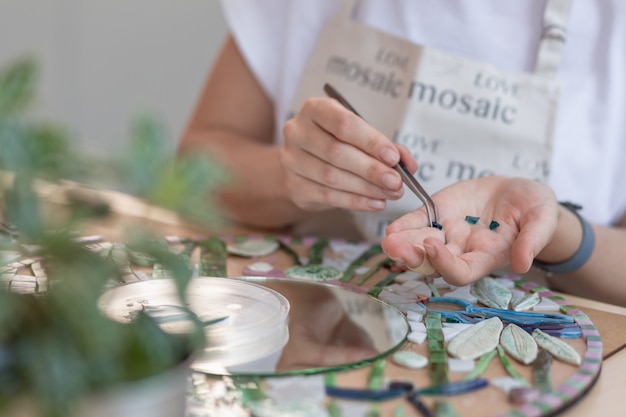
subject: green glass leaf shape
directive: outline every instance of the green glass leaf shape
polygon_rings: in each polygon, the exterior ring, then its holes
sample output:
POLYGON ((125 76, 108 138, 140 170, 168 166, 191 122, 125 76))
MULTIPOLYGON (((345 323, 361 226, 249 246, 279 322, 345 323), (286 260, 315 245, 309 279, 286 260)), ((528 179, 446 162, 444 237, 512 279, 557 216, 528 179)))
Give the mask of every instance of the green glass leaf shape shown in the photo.
POLYGON ((529 333, 514 324, 509 324, 503 329, 500 339, 501 344, 507 353, 520 362, 527 365, 531 363, 536 359, 538 351, 537 343, 529 333))
POLYGON ((483 304, 489 307, 503 309, 508 309, 508 305, 512 298, 512 294, 510 290, 503 286, 502 284, 498 283, 496 279, 488 277, 484 277, 472 284, 471 289, 472 294, 483 304))
POLYGON ((549 335, 539 329, 535 329, 532 334, 532 336, 540 347, 551 353, 554 357, 562 361, 575 365, 581 365, 581 358, 577 351, 570 345, 558 338, 549 335))
POLYGON ((497 317, 493 317, 489 319, 481 321, 466 329, 461 332, 448 343, 447 350, 450 355, 462 359, 474 359, 494 349, 498 346, 501 332, 503 328, 503 322, 497 317))

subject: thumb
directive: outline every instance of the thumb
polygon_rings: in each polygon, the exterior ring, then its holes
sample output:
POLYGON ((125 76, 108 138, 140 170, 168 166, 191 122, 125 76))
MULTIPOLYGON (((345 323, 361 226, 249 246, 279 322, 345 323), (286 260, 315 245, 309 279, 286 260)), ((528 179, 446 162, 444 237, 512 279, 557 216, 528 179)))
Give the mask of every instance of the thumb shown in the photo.
POLYGON ((520 223, 520 232, 513 243, 511 248, 510 261, 512 269, 518 273, 524 273, 528 271, 532 265, 534 258, 552 239, 556 230, 557 218, 557 207, 554 208, 542 206, 529 215, 524 222, 520 223))

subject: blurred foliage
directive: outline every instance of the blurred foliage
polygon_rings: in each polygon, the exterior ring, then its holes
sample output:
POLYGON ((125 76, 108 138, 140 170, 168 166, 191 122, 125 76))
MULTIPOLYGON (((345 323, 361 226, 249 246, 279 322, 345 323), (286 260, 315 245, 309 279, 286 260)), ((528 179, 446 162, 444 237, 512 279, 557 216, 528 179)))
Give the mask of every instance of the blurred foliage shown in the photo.
MULTIPOLYGON (((151 376, 175 366, 205 342, 201 323, 189 312, 197 326, 193 333, 185 336, 167 334, 143 311, 132 323, 122 324, 103 316, 97 302, 112 280, 119 276, 122 268, 113 257, 101 256, 76 242, 74 230, 78 220, 98 218, 107 214, 107 209, 78 198, 72 199, 65 224, 49 224, 41 209, 42 202, 34 187, 36 179, 51 181, 74 180, 82 183, 103 170, 93 160, 82 156, 67 129, 53 123, 36 120, 29 111, 35 97, 38 69, 35 61, 26 58, 0 72, 0 246, 0 250, 22 251, 26 247, 34 247, 45 260, 50 289, 42 294, 17 294, 4 288, 0 288, 0 410, 14 399, 25 395, 38 401, 48 417, 68 416, 76 400, 106 387, 151 376)), ((177 158, 172 149, 168 149, 166 131, 155 118, 143 117, 135 122, 131 132, 130 148, 123 161, 108 161, 108 171, 114 173, 119 188, 144 199, 149 203, 175 211, 205 225, 213 224, 219 217, 209 199, 213 191, 223 180, 225 173, 213 162, 202 157, 177 158)), ((136 234, 128 244, 160 264, 176 282, 181 298, 193 273, 187 258, 170 252, 161 240, 144 232, 136 234)), ((0 273, 4 262, 0 255, 0 273)))
POLYGON ((126 187, 125 191, 144 198, 153 204, 179 213, 185 217, 202 224, 214 224, 221 220, 218 212, 208 209, 216 206, 209 200, 216 187, 223 184, 226 180, 225 172, 217 163, 203 155, 190 154, 176 158, 168 147, 169 141, 164 128, 153 118, 144 116, 134 121, 131 131, 129 154, 121 169, 126 187))

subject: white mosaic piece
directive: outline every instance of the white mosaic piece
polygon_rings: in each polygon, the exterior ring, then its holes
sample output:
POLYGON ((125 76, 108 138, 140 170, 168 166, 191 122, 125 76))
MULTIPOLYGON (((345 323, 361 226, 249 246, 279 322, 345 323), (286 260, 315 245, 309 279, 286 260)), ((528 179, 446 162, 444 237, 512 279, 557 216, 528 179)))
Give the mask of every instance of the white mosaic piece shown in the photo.
POLYGON ((426 340, 427 336, 426 332, 416 331, 411 331, 407 336, 407 340, 413 343, 420 344, 424 343, 425 339, 426 340))
POLYGON ((442 332, 444 337, 444 341, 447 342, 451 341, 455 337, 464 330, 469 328, 474 325, 470 323, 442 323, 442 332))
POLYGON ((286 377, 268 378, 263 381, 267 384, 265 392, 269 398, 278 404, 288 403, 296 401, 304 401, 322 404, 325 400, 325 390, 324 379, 322 375, 312 375, 310 376, 300 376, 286 377))
POLYGON ((418 280, 421 276, 421 274, 408 270, 410 271, 406 271, 399 274, 395 277, 395 282, 402 284, 408 281, 418 280))
POLYGON ((260 262, 255 262, 248 265, 247 267, 249 270, 261 273, 266 273, 274 269, 272 265, 270 263, 262 261, 258 261, 260 262))
POLYGON ((516 288, 512 288, 511 290, 510 288, 511 295, 512 293, 511 303, 515 302, 515 301, 520 299, 525 296, 526 296, 527 293, 524 291, 516 288))
POLYGON ((553 311, 557 312, 560 311, 560 305, 555 302, 554 301, 549 299, 550 298, 541 297, 541 301, 537 304, 533 306, 532 310, 534 311, 543 312, 548 312, 553 311))
POLYGON ((518 299, 511 301, 511 309, 515 311, 528 311, 535 306, 540 303, 541 299, 538 293, 530 293, 518 299))
POLYGON ((450 297, 455 298, 462 299, 469 302, 473 304, 477 302, 477 298, 471 293, 471 285, 466 285, 468 286, 457 287, 445 294, 446 297, 450 297))
POLYGON ((268 255, 276 251, 279 247, 279 242, 275 240, 261 239, 247 239, 241 242, 237 242, 227 245, 227 249, 228 253, 240 256, 249 257, 259 257, 268 255))
POLYGON ((302 401, 278 404, 269 399, 258 401, 250 401, 247 405, 250 410, 255 417, 274 417, 278 416, 299 417, 329 417, 326 409, 323 405, 307 401, 302 401))
POLYGON ((504 376, 506 377, 492 378, 490 380, 490 384, 499 389, 508 395, 511 390, 515 388, 521 388, 526 387, 526 382, 523 380, 515 378, 508 376, 504 376))
POLYGON ((433 279, 433 285, 437 288, 443 289, 447 289, 451 288, 451 285, 444 280, 443 278, 439 277, 433 279))
POLYGON ((427 337, 427 333, 425 325, 423 322, 409 321, 409 325, 411 330, 407 336, 407 340, 417 344, 421 344, 425 341, 427 337))
POLYGON ((432 291, 427 284, 420 280, 416 280, 414 281, 408 281, 404 283, 399 286, 399 290, 410 294, 430 296, 432 295, 432 291))
POLYGON ((398 365, 406 368, 413 369, 420 369, 425 367, 428 363, 428 358, 416 352, 410 351, 400 351, 392 354, 392 361, 398 365))
POLYGON ((410 322, 423 322, 424 316, 424 314, 418 313, 413 311, 409 311, 408 313, 407 311, 407 320, 410 322))
POLYGON ((474 369, 475 365, 475 361, 471 359, 448 358, 448 367, 449 371, 454 372, 461 372, 465 373, 470 372, 474 369))

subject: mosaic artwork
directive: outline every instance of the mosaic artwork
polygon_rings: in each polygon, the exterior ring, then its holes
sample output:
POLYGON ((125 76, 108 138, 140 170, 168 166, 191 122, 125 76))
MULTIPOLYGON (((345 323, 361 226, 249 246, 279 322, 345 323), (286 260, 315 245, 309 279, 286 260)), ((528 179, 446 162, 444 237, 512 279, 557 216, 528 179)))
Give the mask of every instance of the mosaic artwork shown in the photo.
MULTIPOLYGON (((473 416, 484 415, 516 417, 550 415, 579 399, 595 382, 602 364, 602 341, 596 328, 585 313, 545 287, 512 274, 494 274, 466 287, 453 287, 441 279, 433 279, 398 266, 383 253, 379 245, 308 237, 300 238, 276 236, 234 236, 199 239, 171 236, 162 240, 171 250, 189 259, 197 277, 264 277, 282 280, 300 280, 341 287, 394 306, 405 318, 410 328, 405 342, 387 356, 361 366, 346 362, 345 369, 311 371, 286 377, 240 378, 233 376, 218 378, 194 371, 189 381, 188 416, 236 416, 335 416, 406 415, 416 415, 473 416)), ((148 257, 118 243, 106 242, 96 235, 78 238, 87 247, 103 256, 111 256, 126 264, 125 275, 111 281, 112 287, 127 283, 168 277, 166 272, 148 257)), ((30 256, 8 251, 1 252, 0 278, 3 285, 17 292, 45 292, 48 284, 42 259, 37 258, 37 248, 30 248, 30 256)))

